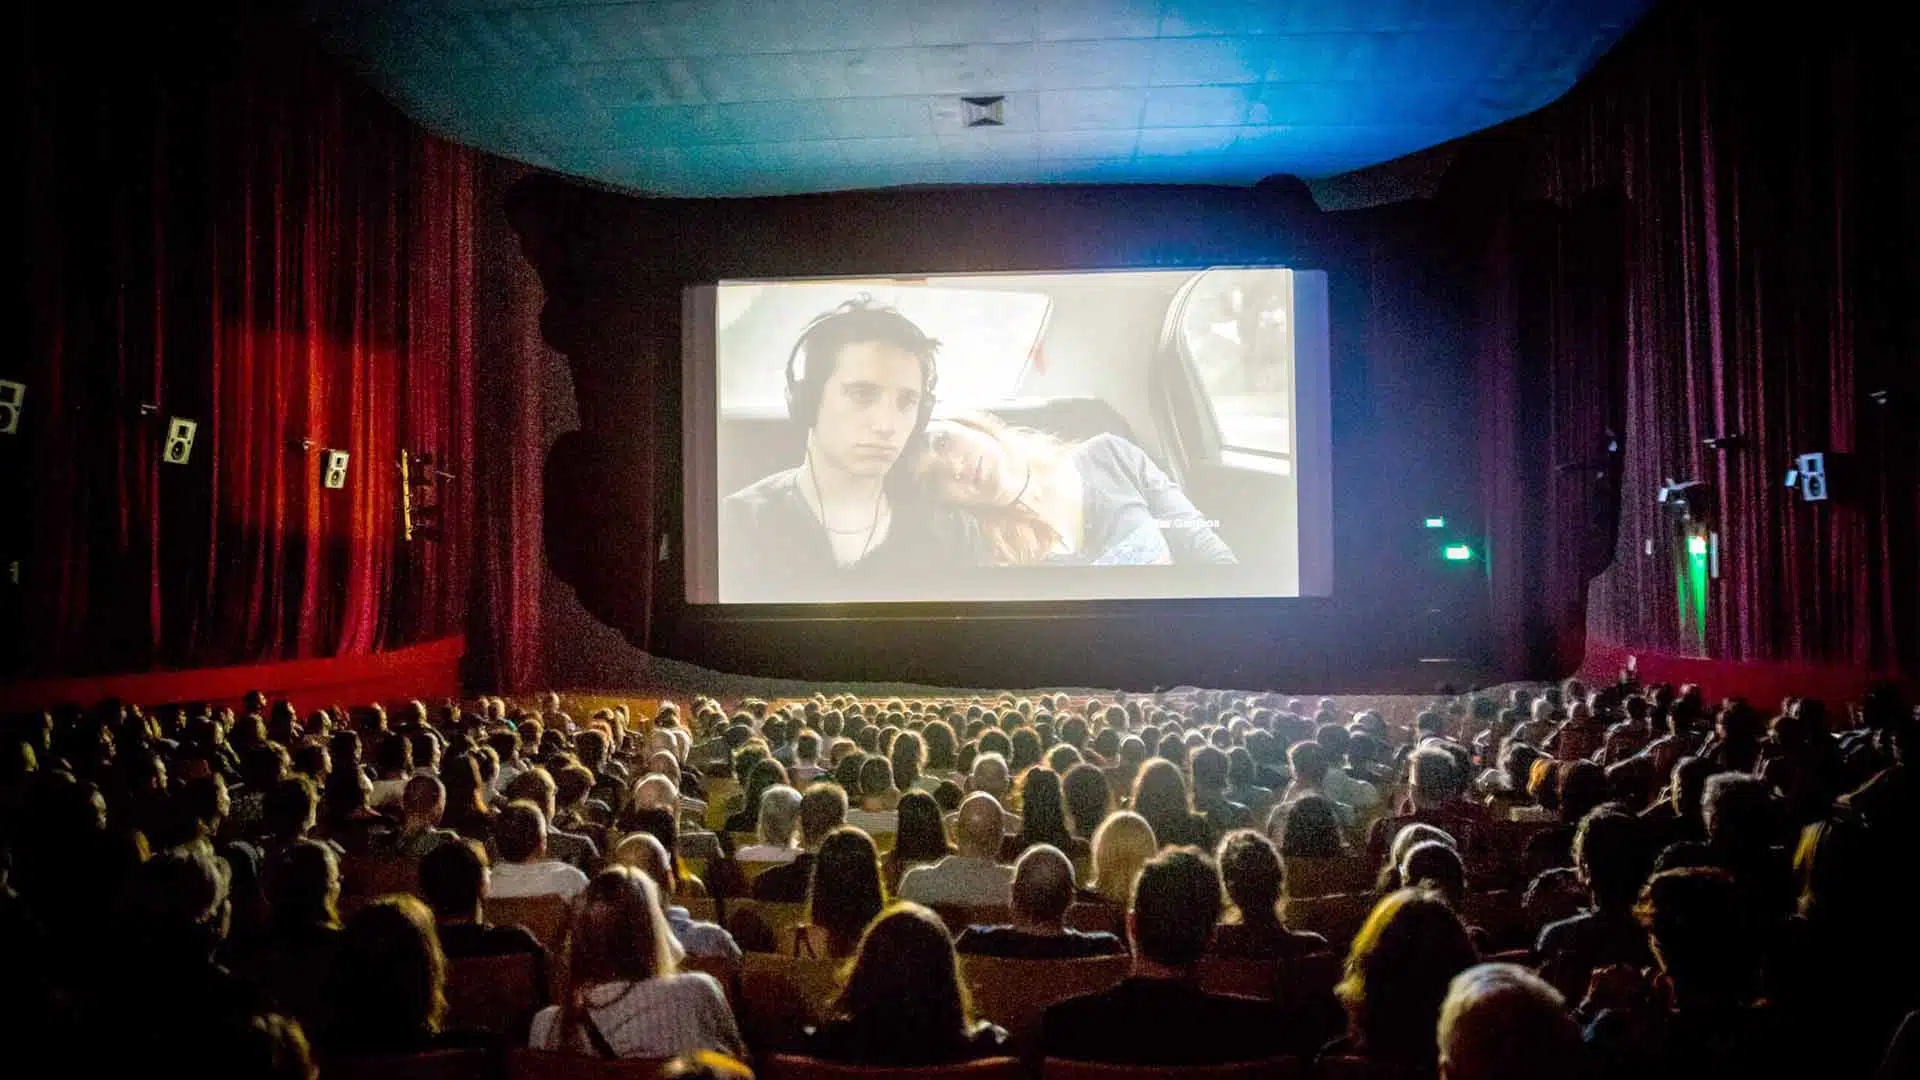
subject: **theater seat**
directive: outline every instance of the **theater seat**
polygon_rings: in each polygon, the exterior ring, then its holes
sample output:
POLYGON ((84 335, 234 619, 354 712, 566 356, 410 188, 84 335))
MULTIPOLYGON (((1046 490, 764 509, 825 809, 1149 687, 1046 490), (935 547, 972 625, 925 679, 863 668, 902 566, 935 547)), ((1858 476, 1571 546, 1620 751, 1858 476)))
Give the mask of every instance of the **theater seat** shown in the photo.
POLYGON ((1023 1053, 1037 1046, 1043 1014, 1050 1005, 1067 999, 1108 989, 1126 977, 1132 963, 1128 956, 1067 960, 1026 960, 966 955, 960 956, 960 971, 977 1014, 1007 1029, 1014 1049, 1023 1053))
POLYGON ((451 1049, 399 1056, 342 1058, 323 1063, 320 1072, 322 1078, 350 1077, 356 1080, 484 1080, 498 1075, 499 1062, 492 1052, 484 1049, 451 1049))
POLYGON ((541 966, 536 956, 524 952, 504 955, 452 959, 448 961, 445 991, 448 1008, 447 1028, 501 1034, 514 1042, 524 1042, 533 1014, 547 1003, 547 988, 541 981, 541 966))
POLYGON ((342 907, 356 908, 368 901, 387 895, 416 893, 418 885, 418 859, 407 857, 348 855, 340 864, 342 907))
POLYGON ((1316 1064, 1313 1080, 1431 1080, 1431 1071, 1424 1072, 1409 1066, 1376 1062, 1363 1057, 1340 1057, 1322 1057, 1316 1064))
POLYGON ((638 1058, 611 1060, 585 1055, 521 1049, 508 1052, 506 1063, 506 1080, 651 1080, 659 1074, 667 1063, 666 1059, 638 1058))
POLYGON ((748 953, 743 956, 739 974, 739 1008, 737 1016, 744 1039, 760 1055, 799 1048, 805 1027, 820 1021, 827 1006, 839 991, 837 962, 748 953))
POLYGON ((569 902, 556 895, 527 897, 488 898, 485 902, 485 913, 488 921, 496 925, 519 925, 525 927, 555 958, 561 954, 570 912, 569 902))
POLYGON ((1293 1080, 1303 1073, 1298 1059, 1290 1056, 1246 1062, 1200 1066, 1135 1066, 1072 1061, 1049 1058, 1042 1063, 1041 1080, 1293 1080))
POLYGON ((736 900, 729 902, 725 925, 743 951, 765 953, 780 952, 783 944, 791 941, 793 928, 806 922, 806 905, 802 903, 777 903, 736 900))
POLYGON ((990 1058, 950 1065, 894 1068, 840 1064, 791 1055, 772 1055, 764 1064, 760 1074, 767 1080, 918 1080, 925 1077, 934 1080, 1020 1080, 1024 1075, 1022 1063, 1014 1058, 990 1058))

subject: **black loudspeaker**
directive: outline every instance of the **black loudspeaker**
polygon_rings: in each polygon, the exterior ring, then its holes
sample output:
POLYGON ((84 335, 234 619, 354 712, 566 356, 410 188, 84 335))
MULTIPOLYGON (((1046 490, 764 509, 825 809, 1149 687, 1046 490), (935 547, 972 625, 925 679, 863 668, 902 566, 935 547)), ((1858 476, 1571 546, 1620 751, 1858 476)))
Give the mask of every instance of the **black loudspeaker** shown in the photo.
POLYGON ((7 380, 0 380, 0 435, 16 435, 22 414, 26 384, 7 380))
POLYGON ((330 489, 341 489, 345 487, 350 456, 347 451, 329 450, 323 455, 323 487, 330 489))
POLYGON ((174 417, 169 419, 169 426, 163 450, 163 461, 170 464, 183 465, 189 463, 197 429, 197 422, 179 417, 174 417))

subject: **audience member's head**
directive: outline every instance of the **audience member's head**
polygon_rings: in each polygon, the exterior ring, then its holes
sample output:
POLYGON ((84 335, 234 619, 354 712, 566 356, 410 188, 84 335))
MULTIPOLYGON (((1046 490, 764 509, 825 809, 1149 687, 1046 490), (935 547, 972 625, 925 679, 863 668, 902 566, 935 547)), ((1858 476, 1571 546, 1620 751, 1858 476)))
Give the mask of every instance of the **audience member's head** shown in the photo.
POLYGON ((430 912, 422 902, 410 896, 387 896, 359 909, 348 919, 332 972, 334 1023, 334 1042, 356 1053, 401 1054, 424 1048, 425 1041, 438 1031, 445 1013, 445 960, 430 912))
POLYGON ((1709 777, 1704 787, 1702 807, 1708 842, 1717 850, 1728 853, 1744 853, 1764 848, 1771 841, 1774 825, 1771 793, 1763 781, 1744 773, 1719 773, 1709 777))
POLYGON ((1047 844, 1036 844, 1025 851, 1016 862, 1011 889, 1011 908, 1015 925, 1024 928, 1042 928, 1058 931, 1074 896, 1075 882, 1072 863, 1059 849, 1047 844))
POLYGON ((1192 812, 1191 804, 1185 782, 1177 765, 1164 758, 1153 758, 1146 763, 1136 778, 1131 802, 1132 810, 1146 819, 1165 843, 1172 837, 1180 834, 1192 812))
POLYGON ((1452 979, 1440 1011, 1437 1036, 1440 1080, 1528 1080, 1535 1077, 1577 1076, 1582 1072, 1582 1039, 1580 1029, 1568 1015, 1566 1002, 1552 986, 1523 967, 1502 962, 1474 965, 1452 979))
POLYGON ((440 780, 433 775, 421 774, 408 779, 402 792, 402 807, 407 821, 422 827, 429 827, 439 824, 446 808, 446 791, 440 780))
POLYGON ((1280 854, 1271 840, 1253 829, 1241 829, 1228 834, 1220 843, 1217 856, 1220 876, 1228 898, 1243 924, 1271 925, 1278 922, 1277 905, 1284 891, 1285 877, 1280 854))
POLYGON ((817 852, 829 833, 844 824, 848 808, 847 792, 835 783, 816 782, 808 787, 802 797, 799 809, 800 846, 806 851, 817 852))
POLYGON ((1430 891, 1441 897, 1458 913, 1464 909, 1467 893, 1467 883, 1464 864, 1457 850, 1450 844, 1437 840, 1426 840, 1411 845, 1400 864, 1400 879, 1405 885, 1430 891))
POLYGON ((1106 901, 1123 906, 1130 902, 1135 881, 1142 867, 1159 849, 1153 829, 1146 819, 1129 810, 1111 814, 1097 829, 1092 842, 1093 889, 1106 901))
POLYGON ((590 1022, 587 989, 605 983, 638 983, 675 974, 673 939, 655 883, 642 872, 630 866, 616 865, 601 870, 574 900, 565 949, 565 979, 556 1031, 562 1045, 573 1044, 584 1050, 591 1045, 583 1025, 590 1022))
POLYGON ((1351 944, 1344 977, 1336 990, 1348 1011, 1352 1033, 1359 1048, 1368 1058, 1413 1064, 1432 1061, 1435 1050, 1435 1034, 1440 1008, 1452 979, 1477 961, 1477 954, 1458 916, 1438 895, 1414 889, 1401 889, 1381 899, 1351 944))
POLYGON ((1191 970, 1206 950, 1221 912, 1221 882, 1212 860, 1196 848, 1173 847, 1146 861, 1138 874, 1127 916, 1127 927, 1138 967, 1141 962, 1181 974, 1191 970))
POLYGON ((976 858, 997 859, 1004 836, 1005 825, 1003 812, 999 801, 988 793, 976 791, 962 800, 955 823, 955 841, 959 854, 976 858))
POLYGON ((759 843, 776 847, 793 847, 798 818, 803 799, 798 790, 783 784, 777 784, 766 789, 760 796, 757 826, 757 838, 759 843))
POLYGON ((1429 809, 1442 805, 1452 798, 1460 789, 1455 758, 1449 753, 1435 746, 1426 746, 1414 751, 1409 763, 1409 795, 1416 808, 1429 809))
POLYGON ((1639 820, 1631 815, 1602 807, 1583 818, 1575 834, 1573 852, 1576 870, 1597 908, 1607 911, 1626 912, 1634 904, 1647 873, 1647 856, 1639 820))
POLYGON ((1071 835, 1068 825, 1060 775, 1046 766, 1036 766, 1025 772, 1021 782, 1022 829, 1020 835, 1024 844, 1046 843, 1062 847, 1068 846, 1071 835))
POLYGON ((461 838, 438 844, 421 859, 419 873, 420 892, 438 923, 475 922, 481 918, 488 880, 489 862, 483 847, 474 840, 461 838))
POLYGON ((857 828, 841 825, 826 837, 813 861, 807 901, 809 922, 827 932, 829 955, 840 958, 852 954, 866 925, 879 913, 885 901, 876 846, 868 834, 857 828))
POLYGON ((338 927, 337 903, 341 889, 340 870, 332 849, 316 841, 298 840, 279 849, 267 870, 266 887, 273 925, 280 933, 291 933, 313 927, 338 927))
POLYGON ((1070 826, 1074 836, 1088 840, 1110 811, 1112 803, 1112 790, 1103 771, 1092 764, 1079 764, 1072 767, 1063 778, 1064 793, 1070 826))
POLYGON ((1347 849, 1335 803, 1323 795, 1309 793, 1275 808, 1268 820, 1268 836, 1274 838, 1277 824, 1280 855, 1287 858, 1327 858, 1342 856, 1347 849))
POLYGON ((938 915, 920 905, 902 902, 890 906, 864 930, 843 989, 829 1011, 836 1018, 854 1024, 863 1032, 875 1055, 885 1060, 887 1047, 937 1060, 963 1042, 972 1023, 965 984, 961 981, 949 931, 938 915))
POLYGON ((525 863, 544 859, 547 849, 547 832, 545 815, 534 802, 518 800, 509 804, 498 816, 494 831, 494 841, 503 860, 514 863, 525 863))
POLYGON ((1672 987, 1676 1007, 1721 1007, 1746 1003, 1752 991, 1758 958, 1749 936, 1748 920, 1742 916, 1749 908, 1732 876, 1717 868, 1699 867, 1658 872, 1646 884, 1636 910, 1647 931, 1650 948, 1672 987))
POLYGON ((893 857, 903 865, 937 860, 951 853, 941 809, 932 795, 922 790, 904 793, 898 806, 893 857))

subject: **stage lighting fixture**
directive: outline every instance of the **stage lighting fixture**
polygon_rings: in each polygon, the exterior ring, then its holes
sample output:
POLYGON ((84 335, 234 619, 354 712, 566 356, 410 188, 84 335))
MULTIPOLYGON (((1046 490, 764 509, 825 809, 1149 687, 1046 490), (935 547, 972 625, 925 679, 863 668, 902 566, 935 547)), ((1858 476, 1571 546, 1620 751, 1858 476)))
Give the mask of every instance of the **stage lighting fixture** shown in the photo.
POLYGON ((1706 536, 1698 534, 1688 537, 1688 551, 1690 555, 1699 556, 1707 556, 1709 549, 1709 544, 1706 536))

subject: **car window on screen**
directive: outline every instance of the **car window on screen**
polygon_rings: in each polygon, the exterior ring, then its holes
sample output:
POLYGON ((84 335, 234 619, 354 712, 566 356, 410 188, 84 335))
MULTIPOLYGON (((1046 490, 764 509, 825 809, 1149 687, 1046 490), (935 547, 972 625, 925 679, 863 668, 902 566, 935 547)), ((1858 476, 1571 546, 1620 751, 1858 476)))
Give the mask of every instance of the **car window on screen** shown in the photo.
POLYGON ((1291 462, 1292 450, 1294 344, 1293 273, 1285 268, 1210 270, 1200 275, 1186 296, 1179 316, 1180 340, 1187 359, 1201 382, 1214 412, 1224 448, 1291 462))
POLYGON ((893 306, 941 344, 937 396, 943 407, 988 405, 1016 396, 1047 322, 1052 300, 1044 293, 938 285, 907 285, 891 282, 833 281, 723 284, 718 289, 716 316, 720 408, 725 412, 757 412, 784 408, 785 365, 801 332, 812 319, 864 294, 880 304, 893 306))

